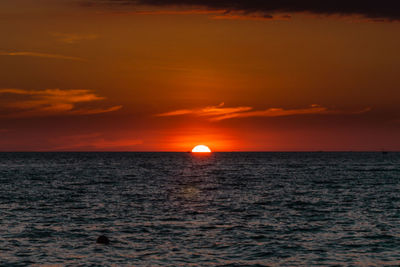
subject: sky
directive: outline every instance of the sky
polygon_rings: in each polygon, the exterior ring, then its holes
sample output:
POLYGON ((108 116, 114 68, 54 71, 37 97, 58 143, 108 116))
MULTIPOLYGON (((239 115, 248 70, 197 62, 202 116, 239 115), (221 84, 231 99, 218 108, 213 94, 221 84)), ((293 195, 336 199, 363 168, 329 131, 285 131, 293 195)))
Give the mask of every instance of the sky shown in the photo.
POLYGON ((315 1, 232 0, 228 1, 172 0, 1 0, 0 5, 0 139, 0 151, 189 151, 197 144, 207 145, 214 151, 400 151, 400 34, 400 5, 394 1, 315 1))

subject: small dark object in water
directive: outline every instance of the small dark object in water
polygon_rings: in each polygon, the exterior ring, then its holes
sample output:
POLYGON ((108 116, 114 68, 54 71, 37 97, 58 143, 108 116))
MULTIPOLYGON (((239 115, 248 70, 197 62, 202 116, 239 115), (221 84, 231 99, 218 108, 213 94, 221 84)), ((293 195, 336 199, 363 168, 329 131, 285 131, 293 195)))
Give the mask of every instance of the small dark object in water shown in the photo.
POLYGON ((98 237, 96 241, 96 243, 108 245, 110 242, 110 240, 104 235, 102 235, 98 237))

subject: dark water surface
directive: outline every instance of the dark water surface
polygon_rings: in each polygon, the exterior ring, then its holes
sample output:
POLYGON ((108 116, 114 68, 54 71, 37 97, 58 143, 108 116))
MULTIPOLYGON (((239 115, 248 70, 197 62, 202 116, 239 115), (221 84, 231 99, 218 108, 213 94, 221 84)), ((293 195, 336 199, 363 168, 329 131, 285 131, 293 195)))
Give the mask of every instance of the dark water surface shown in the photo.
POLYGON ((0 153, 0 265, 57 264, 61 265, 172 266, 265 266, 356 265, 365 266, 400 265, 400 153, 214 153, 209 156, 194 156, 189 153, 0 153), (109 246, 95 244, 96 238, 103 233, 112 240, 109 246))

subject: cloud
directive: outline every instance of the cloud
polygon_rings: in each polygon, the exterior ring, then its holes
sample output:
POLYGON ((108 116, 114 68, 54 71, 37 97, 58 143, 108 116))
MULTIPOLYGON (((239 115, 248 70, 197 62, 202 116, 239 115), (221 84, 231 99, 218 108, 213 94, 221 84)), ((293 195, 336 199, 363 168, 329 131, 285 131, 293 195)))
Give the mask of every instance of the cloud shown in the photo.
POLYGON ((177 110, 169 112, 158 114, 155 116, 163 117, 170 116, 189 115, 189 114, 193 115, 211 117, 217 117, 240 113, 246 111, 248 111, 252 109, 251 107, 239 107, 227 108, 223 107, 224 103, 219 104, 221 105, 215 106, 209 106, 204 108, 196 109, 189 109, 177 110))
POLYGON ((310 106, 311 107, 296 109, 270 108, 263 110, 255 110, 251 107, 237 107, 227 108, 223 107, 224 103, 219 104, 221 105, 197 109, 189 109, 177 110, 159 114, 155 116, 161 117, 174 116, 189 115, 193 115, 203 117, 207 117, 211 121, 218 121, 235 118, 258 117, 279 117, 300 115, 321 114, 361 114, 369 111, 371 109, 366 107, 366 109, 348 112, 331 110, 325 107, 320 106, 315 104, 310 106))
POLYGON ((290 19, 290 15, 286 15, 280 16, 276 15, 272 16, 273 15, 257 14, 244 14, 241 12, 235 12, 231 11, 229 12, 225 10, 217 10, 195 9, 185 9, 183 10, 150 10, 140 11, 120 12, 116 12, 117 14, 124 15, 133 15, 131 14, 138 15, 210 15, 210 19, 221 20, 254 20, 258 21, 273 20, 286 20, 290 19))
POLYGON ((115 111, 121 109, 123 106, 115 106, 107 108, 78 108, 77 105, 82 105, 82 103, 94 102, 95 101, 104 100, 104 97, 101 97, 89 90, 71 90, 49 89, 36 91, 32 90, 12 89, 0 89, 0 95, 8 95, 12 97, 7 99, 3 96, 3 101, 0 101, 0 106, 4 111, 2 117, 25 117, 40 116, 63 115, 87 115, 105 113, 115 111))
POLYGON ((270 21, 272 20, 277 21, 281 21, 290 19, 291 17, 290 15, 276 16, 277 15, 272 16, 272 15, 249 14, 247 15, 243 14, 231 13, 228 14, 224 13, 226 14, 212 16, 212 19, 219 20, 245 20, 264 21, 270 21))
POLYGON ((182 10, 149 10, 137 11, 123 12, 123 14, 127 14, 148 15, 191 15, 195 14, 200 15, 210 15, 223 14, 227 11, 221 10, 215 10, 195 9, 186 9, 182 10))
POLYGON ((93 40, 98 38, 98 36, 94 34, 82 34, 66 33, 62 33, 54 32, 56 33, 52 33, 52 34, 58 41, 69 44, 73 44, 78 43, 82 41, 86 41, 93 40))
POLYGON ((258 14, 261 16, 271 16, 275 14, 308 13, 322 15, 341 15, 350 16, 355 15, 373 19, 400 20, 400 1, 384 0, 379 1, 373 0, 328 0, 324 1, 320 0, 289 0, 285 1, 277 0, 266 0, 262 1, 258 0, 177 0, 84 0, 86 4, 94 4, 94 3, 125 6, 129 5, 138 6, 147 6, 189 8, 205 8, 211 10, 224 10, 227 14, 238 12, 246 15, 253 14, 258 14))
POLYGON ((139 139, 132 139, 122 138, 114 139, 105 137, 99 133, 93 133, 89 134, 84 134, 68 136, 60 137, 51 141, 56 144, 62 144, 61 146, 59 145, 54 146, 51 150, 58 151, 75 151, 79 150, 80 151, 84 150, 89 151, 125 151, 134 149, 137 145, 143 144, 143 141, 139 139))
POLYGON ((56 54, 43 53, 31 52, 22 51, 18 52, 8 52, 0 51, 0 56, 9 56, 36 57, 42 58, 59 59, 77 61, 86 61, 85 59, 78 57, 68 56, 56 54))
POLYGON ((70 114, 77 115, 89 115, 105 113, 116 111, 122 109, 123 106, 121 105, 117 105, 119 106, 115 106, 108 108, 104 108, 86 109, 82 109, 71 111, 70 114))

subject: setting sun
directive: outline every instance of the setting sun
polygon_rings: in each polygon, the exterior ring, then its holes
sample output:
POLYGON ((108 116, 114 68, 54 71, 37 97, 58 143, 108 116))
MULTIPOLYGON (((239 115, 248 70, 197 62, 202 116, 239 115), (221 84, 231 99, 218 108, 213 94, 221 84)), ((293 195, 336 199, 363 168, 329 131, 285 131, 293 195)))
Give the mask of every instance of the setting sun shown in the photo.
POLYGON ((211 152, 210 148, 204 145, 198 145, 192 149, 192 152, 195 153, 209 153, 211 152))

